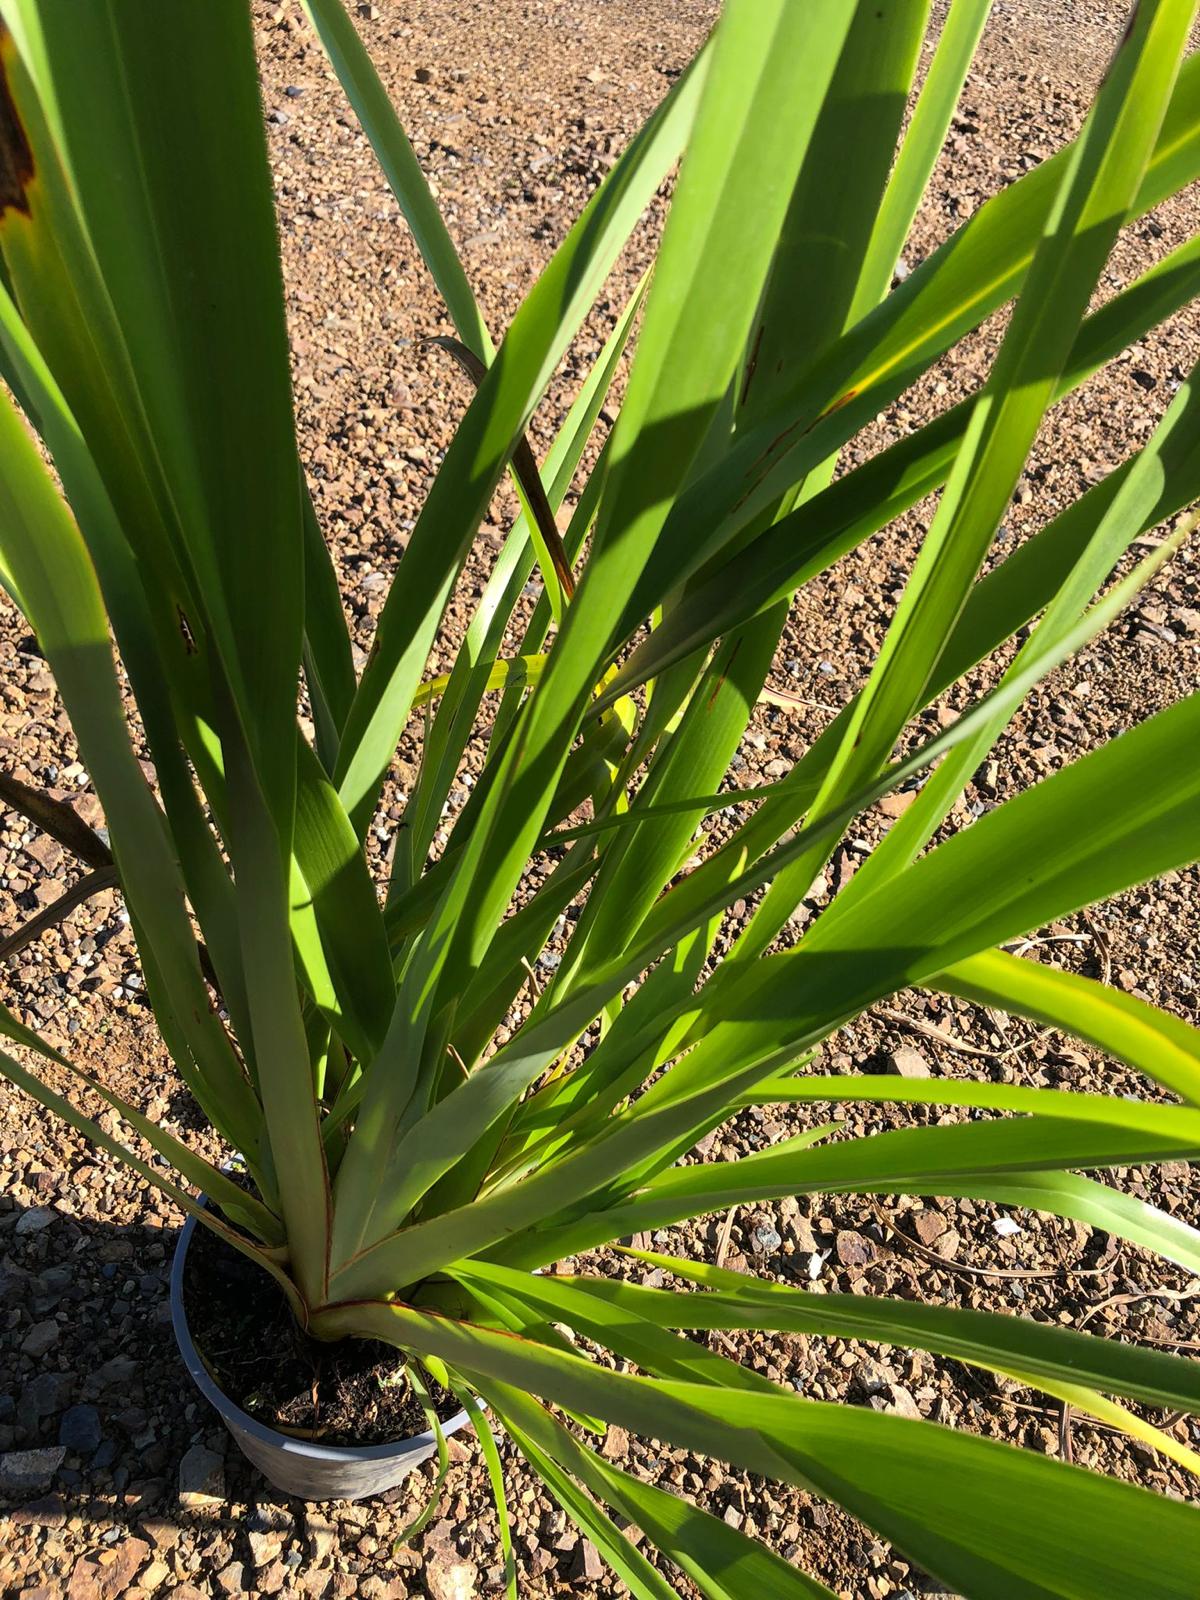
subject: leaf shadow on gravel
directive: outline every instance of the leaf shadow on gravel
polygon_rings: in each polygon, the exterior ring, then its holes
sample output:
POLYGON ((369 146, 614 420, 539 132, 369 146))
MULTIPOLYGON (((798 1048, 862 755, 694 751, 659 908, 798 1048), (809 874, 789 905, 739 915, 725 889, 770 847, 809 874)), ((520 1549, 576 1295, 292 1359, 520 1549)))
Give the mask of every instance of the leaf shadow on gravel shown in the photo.
MULTIPOLYGON (((501 1593, 503 1578, 496 1519, 476 1443, 459 1436, 448 1440, 452 1470, 435 1518, 414 1544, 393 1547, 432 1491, 435 1462, 395 1489, 363 1503, 307 1504, 279 1493, 245 1460, 184 1372, 170 1324, 169 1277, 180 1228, 145 1209, 131 1213, 125 1174, 90 1165, 90 1152, 66 1179, 29 1171, 26 1184, 46 1202, 26 1206, 0 1195, 0 1600, 144 1600, 155 1592, 179 1600, 278 1594, 329 1600, 382 1600, 501 1593), (114 1213, 111 1222, 82 1217, 55 1206, 59 1194, 69 1206, 114 1213)), ((607 1580, 596 1586, 596 1554, 553 1507, 541 1521, 545 1547, 525 1553, 526 1595, 611 1593, 607 1580)), ((500 1442, 512 1496, 526 1480, 508 1443, 500 1442)), ((178 1111, 187 1112, 187 1091, 180 1091, 178 1111)))
MULTIPOLYGON (((169 1276, 178 1229, 70 1217, 49 1206, 21 1207, 0 1208, 0 1300, 5 1310, 0 1349, 0 1594, 50 1600, 114 1600, 135 1586, 146 1591, 175 1577, 201 1585, 197 1591, 174 1589, 172 1594, 341 1593, 327 1564, 337 1533, 323 1510, 280 1495, 239 1454, 219 1420, 185 1377, 170 1325, 169 1276), (81 1528, 92 1549, 78 1554, 81 1528)), ((357 1591, 388 1598, 406 1593, 396 1574, 419 1558, 375 1540, 364 1530, 395 1519, 398 1533, 425 1481, 422 1476, 364 1507, 338 1506, 338 1517, 356 1526, 355 1538, 378 1544, 382 1587, 357 1591)))

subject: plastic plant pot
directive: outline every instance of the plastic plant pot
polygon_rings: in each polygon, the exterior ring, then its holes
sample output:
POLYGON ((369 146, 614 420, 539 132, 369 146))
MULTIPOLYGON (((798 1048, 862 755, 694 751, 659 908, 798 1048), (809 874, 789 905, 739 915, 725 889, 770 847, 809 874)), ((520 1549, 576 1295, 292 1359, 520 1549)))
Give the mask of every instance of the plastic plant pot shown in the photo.
MULTIPOLYGON (((244 1455, 280 1491, 306 1501, 361 1500, 392 1489, 436 1452, 436 1438, 431 1430, 389 1443, 361 1446, 331 1446, 286 1435, 267 1426, 238 1407, 219 1388, 199 1354, 190 1335, 184 1303, 183 1284, 187 1252, 197 1221, 189 1216, 177 1244, 171 1273, 170 1300, 173 1331, 186 1369, 205 1399, 213 1406, 244 1455)), ((468 1422, 467 1413, 462 1409, 442 1424, 445 1435, 455 1433, 468 1422)))

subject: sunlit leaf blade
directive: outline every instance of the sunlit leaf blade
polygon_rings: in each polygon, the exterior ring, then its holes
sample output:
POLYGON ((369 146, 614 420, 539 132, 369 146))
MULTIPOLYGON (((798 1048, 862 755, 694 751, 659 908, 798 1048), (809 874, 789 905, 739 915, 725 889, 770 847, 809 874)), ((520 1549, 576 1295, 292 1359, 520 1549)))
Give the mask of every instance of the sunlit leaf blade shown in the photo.
POLYGON ((256 1163, 262 1134, 261 1112, 223 1028, 211 1010, 164 823, 130 747, 99 587, 81 538, 8 400, 0 395, 0 452, 6 468, 0 478, 0 537, 60 691, 79 731, 80 747, 109 817, 113 853, 142 934, 153 947, 161 983, 156 1000, 186 1043, 180 1063, 200 1101, 219 1124, 237 1137, 244 1154, 256 1163))
POLYGON ((1192 1104, 1200 1104, 1200 1030, 1158 1007, 1089 978, 998 951, 987 951, 946 969, 936 977, 936 987, 986 1005, 1024 1015, 1082 1038, 1136 1067, 1192 1104))
POLYGON ((637 1600, 671 1600, 673 1590, 611 1518, 580 1489, 573 1475, 564 1470, 553 1454, 544 1453, 518 1424, 511 1430, 518 1445, 571 1518, 593 1542, 617 1575, 628 1587, 637 1600))
MULTIPOLYGON (((965 400, 848 473, 770 527, 731 557, 715 559, 689 596, 631 653, 599 700, 601 705, 672 664, 785 596, 945 482, 973 404, 965 400)), ((1192 238, 1088 318, 1082 326, 1057 394, 1064 394, 1153 325, 1200 294, 1200 241, 1192 238)), ((1128 471, 1126 465, 1078 499, 986 576, 971 593, 967 611, 949 635, 935 681, 939 689, 959 675, 949 664, 960 660, 964 649, 974 648, 974 660, 987 653, 987 636, 976 645, 980 621, 977 614, 984 594, 997 587, 997 575, 1036 565, 1040 551, 1081 522, 1116 491, 1128 471)), ((1192 500, 1200 483, 1193 450, 1175 458, 1148 526, 1192 500)), ((1027 608, 1019 620, 1026 621, 1050 595, 1025 581, 1018 591, 1027 608)), ((994 643, 1015 629, 1015 621, 993 635, 994 643)))
POLYGON ((492 348, 487 329, 450 236, 399 117, 354 26, 340 0, 303 0, 304 8, 369 139, 426 264, 462 338, 477 355, 486 359, 492 348))
POLYGON ((303 624, 301 489, 294 440, 288 355, 270 177, 248 14, 234 7, 170 18, 155 9, 141 12, 135 27, 121 5, 95 0, 64 10, 10 0, 30 40, 63 158, 136 384, 137 402, 176 515, 177 556, 203 614, 188 621, 195 635, 208 628, 286 846, 294 781, 295 701, 303 624), (117 187, 109 179, 115 167, 131 178, 117 187), (225 108, 219 120, 207 114, 214 102, 225 108))
MULTIPOLYGON (((1042 1377, 1088 1385, 1166 1409, 1200 1410, 1200 1377, 1192 1361, 1010 1314, 969 1310, 894 1298, 805 1291, 653 1251, 634 1251, 636 1258, 703 1288, 704 1293, 651 1289, 603 1277, 554 1279, 552 1287, 578 1287, 617 1317, 622 1309, 664 1327, 687 1329, 768 1329, 926 1349, 993 1370, 1019 1373, 1032 1382, 1042 1377)), ((463 1272, 468 1280, 475 1270, 486 1280, 514 1281, 526 1276, 486 1264, 463 1272)), ((568 1307, 562 1305, 563 1320, 569 1320, 568 1307)))
MULTIPOLYGON (((803 150, 803 157, 780 228, 769 278, 748 341, 733 423, 739 431, 759 423, 794 383, 795 376, 841 333, 860 294, 869 310, 886 291, 889 278, 874 270, 868 251, 893 158, 928 16, 928 0, 880 0, 880 4, 845 7, 851 17, 815 124, 803 150), (862 262, 858 278, 849 264, 862 262)), ((791 114, 798 132, 802 122, 791 114)))
MULTIPOLYGON (((1073 145, 1028 173, 987 203, 874 311, 859 322, 803 372, 772 413, 694 479, 676 503, 619 630, 626 637, 658 595, 709 559, 726 541, 832 454, 925 371, 929 364, 1021 288, 1052 205, 1057 184, 1074 153, 1073 145)), ((1134 209, 1138 216, 1200 173, 1200 62, 1192 59, 1183 68, 1134 209)))
POLYGON ((395 985, 385 926, 377 894, 350 822, 331 783, 308 747, 301 745, 294 845, 302 892, 309 896, 321 955, 327 963, 336 1009, 330 1018, 344 1040, 364 1063, 373 1058, 386 1032, 395 998, 395 985))
POLYGON ((338 776, 345 805, 361 831, 415 695, 426 655, 459 564, 484 513, 492 491, 550 375, 641 210, 676 157, 691 120, 704 70, 701 62, 680 79, 656 114, 614 167, 523 306, 455 436, 404 554, 401 584, 379 618, 374 659, 362 679, 343 738, 338 776))
MULTIPOLYGON (((509 533, 457 655, 444 698, 429 734, 417 788, 406 811, 405 837, 399 841, 393 862, 391 892, 395 894, 409 883, 426 854, 485 691, 482 682, 490 683, 510 620, 534 565, 526 516, 522 517, 509 533)), ((572 482, 632 332, 645 289, 645 278, 634 291, 575 400, 543 467, 548 504, 557 512, 572 482)), ((564 541, 569 561, 576 558, 592 518, 604 472, 603 451, 576 506, 564 541)), ((541 661, 550 614, 548 599, 542 596, 522 640, 522 657, 541 661)), ((506 694, 496 720, 492 749, 520 700, 521 684, 505 682, 506 694)))
MULTIPOLYGON (((418 676, 465 546, 464 541, 446 564, 447 524, 471 535, 558 354, 562 352, 628 232, 684 139, 703 73, 695 66, 675 89, 605 181, 522 308, 461 425, 408 546, 397 583, 381 617, 373 666, 364 676, 344 738, 341 792, 349 813, 361 828, 417 687, 418 676)), ((404 1071, 378 1070, 369 1077, 361 1119, 337 1178, 340 1220, 335 1251, 343 1254, 362 1238, 378 1198, 373 1166, 382 1146, 395 1136, 409 1098, 434 1068, 421 1066, 431 1001, 429 973, 446 960, 447 937, 461 935, 461 905, 445 898, 427 939, 434 954, 409 967, 393 1019, 390 1050, 405 1061, 404 1071)), ((461 886, 475 882, 478 860, 470 847, 455 868, 461 886)), ((481 825, 472 838, 486 838, 488 830, 481 825)))
POLYGON ((952 0, 928 71, 888 182, 864 255, 859 287, 850 320, 857 320, 855 313, 871 310, 891 280, 944 141, 979 40, 991 8, 992 0, 952 0))
POLYGON ((487 1386, 494 1403, 519 1436, 540 1441, 543 1461, 548 1456, 650 1536, 662 1551, 678 1564, 708 1600, 750 1600, 767 1593, 785 1600, 831 1600, 829 1590, 763 1546, 686 1500, 610 1465, 603 1457, 585 1448, 545 1409, 519 1390, 493 1382, 487 1386))
POLYGON ((1190 1597, 1200 1553, 1200 1515, 1194 1508, 1106 1478, 961 1432, 865 1409, 803 1400, 787 1393, 726 1395, 705 1386, 635 1377, 606 1370, 573 1355, 395 1305, 359 1310, 377 1334, 397 1343, 425 1345, 458 1367, 563 1405, 586 1406, 620 1424, 833 1497, 941 1578, 977 1600, 1011 1600, 1014 1591, 1044 1600, 1109 1600, 1115 1589, 1168 1600, 1190 1597), (1162 1554, 1151 1567, 1144 1558, 1149 1543, 1162 1554))
POLYGON ((303 657, 305 678, 312 704, 317 749, 328 772, 333 770, 340 736, 357 685, 349 634, 332 559, 306 487, 302 507, 303 523, 305 590, 305 637, 303 657))
MULTIPOLYGON (((973 411, 933 521, 873 667, 814 805, 820 810, 885 761, 909 717, 920 706, 953 622, 959 616, 1055 389, 1108 252, 1133 205, 1166 110, 1192 10, 1189 0, 1139 13, 1121 45, 1062 176, 1022 293, 993 367, 973 411)), ((765 950, 813 879, 826 853, 815 847, 781 874, 739 945, 748 954, 765 950)))

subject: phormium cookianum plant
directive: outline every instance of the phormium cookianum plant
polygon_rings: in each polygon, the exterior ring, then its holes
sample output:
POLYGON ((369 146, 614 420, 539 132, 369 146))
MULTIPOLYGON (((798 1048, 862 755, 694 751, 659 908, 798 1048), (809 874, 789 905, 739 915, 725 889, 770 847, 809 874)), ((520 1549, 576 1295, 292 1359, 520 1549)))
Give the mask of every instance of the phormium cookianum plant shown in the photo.
POLYGON ((901 1300, 819 1293, 646 1251, 673 1287, 652 1288, 588 1270, 590 1250, 736 1205, 822 1191, 973 1197, 1081 1220, 1200 1272, 1200 1233, 1083 1170, 1194 1157, 1200 1149, 1200 1033, 1139 1000, 1003 949, 1023 932, 1200 856, 1200 696, 1187 698, 943 839, 956 800, 1032 685, 1113 619, 1190 531, 1178 517, 1200 492, 1200 401, 1185 382, 1145 446, 980 578, 1038 427, 1057 400, 1200 291, 1196 239, 1089 313, 1119 229, 1200 175, 1200 59, 1183 59, 1194 0, 1141 0, 1075 143, 1004 189, 894 288, 891 280, 983 26, 988 0, 954 0, 910 121, 904 115, 928 21, 928 0, 728 0, 710 41, 610 171, 494 348, 410 146, 339 0, 304 0, 428 262, 478 383, 400 561, 361 674, 297 450, 275 222, 247 0, 175 6, 118 0, 0 0, 4 89, 0 102, 0 357, 10 393, 0 398, 0 555, 4 581, 50 664, 106 818, 112 851, 46 799, 8 784, 6 797, 120 886, 163 1042, 203 1111, 245 1163, 239 1183, 73 1067, 179 1175, 176 1184, 38 1079, 29 1052, 68 1063, 9 1012, 3 1071, 195 1213, 275 1279, 313 1339, 381 1338, 402 1350, 422 1395, 430 1376, 489 1412, 639 1596, 673 1592, 622 1528, 630 1521, 707 1596, 826 1595, 825 1587, 699 1508, 619 1469, 592 1446, 606 1421, 829 1496, 969 1597, 1194 1597, 1200 1571, 1200 1512, 1182 1502, 944 1426, 807 1399, 685 1336, 714 1328, 798 1331, 921 1348, 1012 1376, 1130 1432, 1195 1471, 1198 1455, 1146 1415, 1200 1409, 1196 1363, 1041 1322, 901 1300), (866 683, 780 782, 744 791, 720 845, 697 841, 761 692, 795 591, 932 491, 941 496, 866 683), (907 985, 967 997, 1068 1030, 1146 1074, 1145 1100, 955 1079, 830 1074, 813 1049, 850 1019, 907 985), (657 262, 588 378, 539 473, 522 441, 530 417, 644 207, 680 162, 657 262), (973 1115, 850 1139, 835 1121, 740 1160, 679 1161, 743 1107, 850 1101, 975 1108, 973 1115), (1011 302, 1004 338, 980 391, 849 471, 842 447, 981 321, 1011 302), (525 497, 445 679, 425 674, 444 610, 506 468, 525 497), (829 908, 782 952, 776 938, 855 817, 894 789, 920 790, 829 908), (426 725, 387 884, 373 881, 363 844, 403 730, 426 725), (933 738, 913 736, 921 709, 1016 634, 1023 640, 991 690, 933 738), (640 325, 620 412, 560 539, 556 520, 635 322, 640 325), (562 959, 512 1036, 495 1043, 549 937, 570 910, 562 959), (488 757, 468 802, 441 820, 468 743, 486 730, 488 757), (753 908, 720 960, 714 954, 728 907, 753 908), (1158 524, 1171 529, 1138 566, 1123 558, 1158 524), (516 604, 535 570, 545 587, 530 620, 516 604))

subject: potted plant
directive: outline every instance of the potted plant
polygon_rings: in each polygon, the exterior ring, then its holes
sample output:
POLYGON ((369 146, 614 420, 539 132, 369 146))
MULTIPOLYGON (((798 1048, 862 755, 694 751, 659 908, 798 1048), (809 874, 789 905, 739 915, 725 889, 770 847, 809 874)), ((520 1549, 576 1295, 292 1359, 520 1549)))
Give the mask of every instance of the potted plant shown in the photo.
POLYGON ((1089 312, 1119 229, 1200 175, 1200 60, 1184 60, 1192 0, 1141 0, 1075 143, 1007 187, 898 284, 893 275, 969 67, 987 0, 954 0, 909 120, 904 117, 928 22, 920 0, 728 0, 710 41, 609 172, 495 348, 411 149, 340 0, 305 6, 377 152, 457 330, 450 346, 478 381, 402 557, 361 673, 296 446, 280 269, 248 7, 0 0, 0 359, 13 397, 0 394, 0 564, 55 677, 106 818, 106 841, 48 799, 9 784, 6 798, 121 887, 158 1024, 183 1080, 243 1166, 222 1172, 41 1040, 9 1009, 4 1072, 176 1199, 210 1242, 198 1271, 205 1295, 229 1283, 272 1340, 335 1356, 374 1340, 397 1351, 430 1448, 465 1409, 504 1491, 484 1406, 637 1595, 672 1592, 623 1527, 632 1522, 706 1595, 827 1595, 821 1584, 703 1510, 614 1466, 592 1443, 612 1423, 829 1495, 964 1595, 1171 1598, 1195 1593, 1200 1517, 1194 1506, 959 1430, 800 1396, 684 1335, 713 1328, 814 1331, 936 1351, 1038 1386, 1196 1469, 1194 1451, 1121 1401, 1196 1413, 1195 1363, 1054 1325, 903 1300, 822 1294, 688 1260, 664 1229, 735 1205, 817 1192, 962 1196, 1030 1207, 1108 1230, 1200 1271, 1200 1233, 1084 1170, 1192 1159, 1200 1148, 1200 1033, 1145 1002, 1003 948, 1021 933, 1200 856, 1200 697, 1192 695, 957 830, 942 825, 1030 687, 1113 620, 1187 537, 1200 481, 1198 398, 1189 379, 1140 450, 980 577, 1036 432, 1053 403, 1200 290, 1196 239, 1089 312), (925 495, 941 497, 865 685, 778 783, 727 786, 796 590, 925 495), (845 1022, 906 986, 966 997, 1070 1031, 1146 1074, 1147 1097, 829 1072, 813 1052, 845 1022), (524 429, 631 230, 680 162, 652 280, 619 320, 539 470, 524 429), (740 1108, 853 1102, 968 1108, 976 1114, 850 1139, 834 1117, 741 1160, 700 1160, 688 1153, 740 1108), (986 316, 1012 304, 999 352, 980 391, 866 460, 844 447, 986 316), (438 631, 500 476, 512 469, 524 500, 461 640, 438 631), (849 826, 889 793, 916 794, 828 908, 799 934, 789 920, 849 826), (409 719, 423 728, 420 770, 381 874, 370 828, 409 719), (636 349, 617 419, 561 533, 557 520, 636 322, 636 349), (1019 638, 993 687, 930 737, 920 715, 981 659, 1019 638), (38 1076, 40 1055, 100 1093, 130 1129, 119 1141, 38 1076), (596 1267, 590 1253, 615 1243, 665 1275, 659 1288, 596 1267), (470 742, 486 747, 466 803, 447 807, 470 742), (456 651, 448 675, 425 671, 438 638, 456 651), (1134 565, 1138 539, 1168 529, 1134 565))

